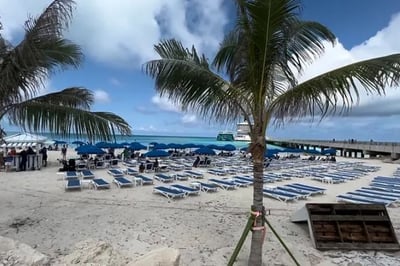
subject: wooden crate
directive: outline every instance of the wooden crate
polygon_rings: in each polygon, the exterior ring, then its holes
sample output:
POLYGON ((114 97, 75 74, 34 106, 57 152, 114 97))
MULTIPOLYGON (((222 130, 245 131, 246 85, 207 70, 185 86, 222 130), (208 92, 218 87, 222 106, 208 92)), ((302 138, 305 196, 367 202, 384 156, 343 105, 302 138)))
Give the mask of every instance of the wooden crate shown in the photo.
POLYGON ((396 237, 390 218, 384 205, 376 204, 326 204, 310 203, 306 205, 308 217, 308 223, 312 240, 316 248, 322 250, 338 249, 377 250, 400 250, 400 246, 396 237))

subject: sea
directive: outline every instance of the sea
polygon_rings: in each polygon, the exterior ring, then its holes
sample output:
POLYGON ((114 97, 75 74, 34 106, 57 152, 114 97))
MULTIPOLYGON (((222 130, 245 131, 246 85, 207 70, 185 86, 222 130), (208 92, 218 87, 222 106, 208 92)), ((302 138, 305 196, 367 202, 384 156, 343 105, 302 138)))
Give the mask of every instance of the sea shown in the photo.
MULTIPOLYGON (((150 146, 150 143, 159 143, 168 144, 172 143, 181 144, 193 143, 195 144, 210 145, 212 144, 222 146, 228 144, 232 144, 238 149, 244 148, 249 146, 249 142, 241 141, 217 141, 215 137, 184 136, 173 136, 151 135, 133 135, 129 136, 115 135, 115 142, 119 143, 126 142, 130 143, 133 142, 138 142, 146 146, 150 146)), ((78 137, 72 134, 69 138, 63 138, 54 134, 46 133, 40 133, 39 135, 47 137, 51 141, 64 141, 71 147, 77 146, 71 143, 77 141, 82 141, 86 143, 88 139, 84 137, 78 137)), ((10 136, 19 132, 7 132, 7 136, 10 136)), ((268 148, 281 148, 272 145, 268 145, 268 148)))

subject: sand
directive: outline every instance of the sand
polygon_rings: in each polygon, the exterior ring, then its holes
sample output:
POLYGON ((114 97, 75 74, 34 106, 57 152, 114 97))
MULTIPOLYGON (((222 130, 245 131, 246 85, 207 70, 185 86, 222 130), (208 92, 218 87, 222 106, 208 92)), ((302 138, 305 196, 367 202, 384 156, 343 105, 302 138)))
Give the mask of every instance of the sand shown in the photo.
MULTIPOLYGON (((60 166, 56 160, 60 156, 59 152, 49 151, 49 166, 37 171, 15 172, 0 172, 0 236, 18 240, 49 256, 52 262, 57 265, 57 259, 74 251, 77 244, 83 241, 101 241, 108 244, 127 260, 132 260, 157 248, 170 247, 179 250, 181 256, 180 265, 226 265, 245 226, 252 201, 252 187, 240 188, 235 191, 220 190, 216 193, 203 193, 199 196, 188 197, 183 199, 171 200, 153 193, 153 186, 142 186, 120 189, 113 184, 110 190, 83 189, 77 192, 64 192, 65 182, 57 172, 60 166)), ((308 184, 328 188, 325 195, 290 203, 264 198, 265 207, 270 211, 268 219, 291 249, 302 265, 400 265, 400 253, 342 251, 330 251, 322 252, 313 248, 307 226, 290 223, 290 216, 307 202, 335 202, 336 195, 367 185, 375 175, 390 175, 398 168, 397 164, 384 163, 378 160, 364 160, 367 165, 381 166, 380 170, 365 177, 342 184, 326 184, 306 178, 298 178, 277 183, 282 184, 298 181, 308 184)), ((263 248, 265 265, 294 265, 290 258, 272 234, 268 232, 263 248)), ((388 209, 398 239, 400 236, 400 208, 390 207, 388 209)), ((235 265, 247 265, 251 236, 248 237, 235 265)), ((113 179, 105 169, 95 169, 94 174, 111 182, 113 179)), ((360 160, 339 158, 339 160, 360 160)))

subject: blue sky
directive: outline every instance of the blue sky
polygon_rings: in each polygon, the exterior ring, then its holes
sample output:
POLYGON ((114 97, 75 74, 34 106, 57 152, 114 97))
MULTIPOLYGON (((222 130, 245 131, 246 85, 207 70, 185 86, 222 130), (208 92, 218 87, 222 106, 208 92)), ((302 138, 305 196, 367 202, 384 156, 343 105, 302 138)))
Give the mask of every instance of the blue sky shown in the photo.
MULTIPOLYGON (((156 57, 152 47, 162 38, 173 37, 179 39, 187 46, 194 44, 201 51, 212 57, 233 17, 231 1, 223 0, 108 0, 98 1, 76 0, 77 4, 72 24, 66 36, 82 47, 86 58, 80 69, 57 73, 49 79, 42 93, 50 92, 73 86, 84 86, 94 91, 97 100, 92 110, 111 111, 121 116, 132 125, 134 134, 174 135, 193 136, 216 136, 219 130, 235 129, 235 125, 220 125, 208 120, 205 121, 191 113, 182 113, 178 107, 157 96, 151 79, 143 74, 141 68, 143 63, 156 57)), ((304 73, 303 80, 333 68, 363 59, 400 52, 400 1, 390 0, 338 0, 334 1, 304 0, 302 18, 317 21, 327 26, 336 34, 339 43, 333 48, 328 45, 326 54, 304 73)), ((319 119, 311 123, 307 118, 293 124, 287 124, 281 128, 268 128, 268 135, 275 138, 299 138, 380 140, 399 141, 400 122, 400 93, 398 89, 389 88, 385 97, 362 97, 360 102, 347 116, 326 118, 319 123, 319 119)), ((2 35, 14 42, 20 38, 23 24, 28 15, 38 15, 51 1, 47 0, 0 0, 0 17, 4 27, 2 35)), ((6 128, 13 129, 2 121, 6 128)))

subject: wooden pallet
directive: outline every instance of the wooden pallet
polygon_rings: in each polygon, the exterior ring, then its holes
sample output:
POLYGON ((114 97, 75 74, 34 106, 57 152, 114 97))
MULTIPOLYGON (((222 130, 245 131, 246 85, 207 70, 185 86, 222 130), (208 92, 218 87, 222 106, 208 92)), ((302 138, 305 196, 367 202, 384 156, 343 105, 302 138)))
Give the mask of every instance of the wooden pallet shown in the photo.
POLYGON ((310 203, 306 205, 308 217, 308 223, 312 240, 314 244, 315 248, 322 250, 339 249, 388 250, 400 250, 400 246, 396 237, 390 218, 384 205, 376 204, 326 204, 310 203))

